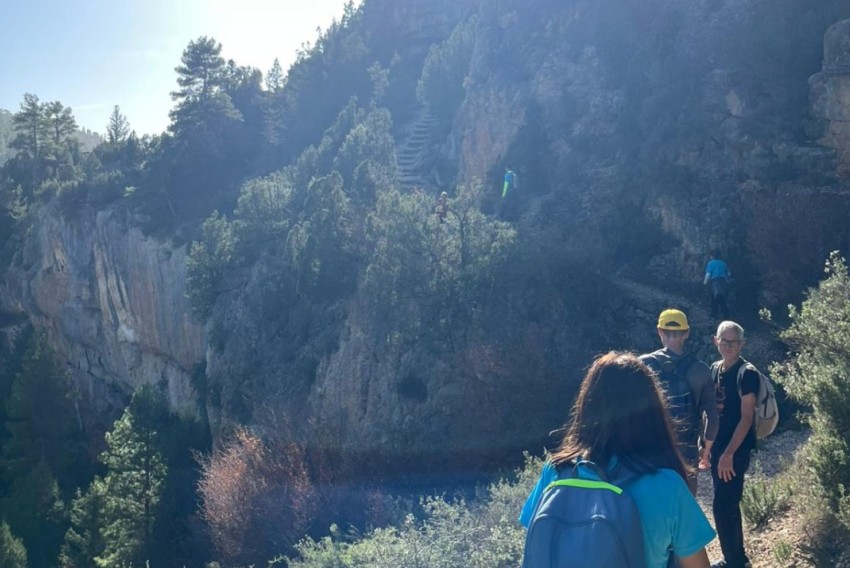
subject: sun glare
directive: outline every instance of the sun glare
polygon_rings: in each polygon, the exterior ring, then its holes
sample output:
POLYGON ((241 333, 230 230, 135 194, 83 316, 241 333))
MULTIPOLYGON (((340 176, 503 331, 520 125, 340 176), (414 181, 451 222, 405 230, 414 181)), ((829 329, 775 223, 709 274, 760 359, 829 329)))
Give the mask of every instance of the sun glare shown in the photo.
POLYGON ((238 64, 256 67, 265 72, 270 68, 275 58, 279 59, 285 68, 293 60, 296 50, 306 41, 315 41, 317 27, 327 28, 333 20, 341 17, 345 6, 345 0, 314 0, 307 2, 272 0, 241 0, 237 3, 230 0, 214 0, 210 9, 214 29, 209 33, 223 45, 222 53, 225 58, 232 59, 238 64))

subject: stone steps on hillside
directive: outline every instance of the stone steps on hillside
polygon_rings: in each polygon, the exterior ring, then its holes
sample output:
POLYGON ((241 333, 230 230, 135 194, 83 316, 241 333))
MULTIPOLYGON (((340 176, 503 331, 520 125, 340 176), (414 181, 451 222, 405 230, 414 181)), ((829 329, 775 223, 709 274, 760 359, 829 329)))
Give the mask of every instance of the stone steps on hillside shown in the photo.
POLYGON ((415 188, 425 189, 432 188, 434 184, 428 180, 428 175, 426 163, 432 132, 436 121, 425 106, 415 108, 412 113, 414 117, 409 125, 405 128, 403 136, 396 144, 396 159, 398 167, 398 174, 397 179, 402 189, 407 190, 415 188))

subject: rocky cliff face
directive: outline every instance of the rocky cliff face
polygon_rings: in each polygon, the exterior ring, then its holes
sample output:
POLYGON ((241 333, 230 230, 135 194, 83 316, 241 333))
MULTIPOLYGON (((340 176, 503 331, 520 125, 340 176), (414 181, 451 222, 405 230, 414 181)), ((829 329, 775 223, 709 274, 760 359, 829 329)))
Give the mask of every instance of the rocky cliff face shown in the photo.
POLYGON ((185 247, 177 247, 144 235, 125 211, 112 208, 100 211, 85 210, 76 218, 64 218, 55 203, 40 210, 28 233, 25 244, 6 274, 0 298, 4 312, 27 313, 37 327, 47 330, 52 341, 68 359, 74 380, 82 392, 87 417, 95 429, 109 426, 135 388, 143 384, 165 382, 170 403, 175 410, 196 414, 199 400, 190 380, 195 367, 203 362, 205 349, 204 329, 191 320, 185 295, 186 257, 185 247))
POLYGON ((846 174, 850 174, 850 19, 834 24, 825 34, 823 67, 822 71, 810 77, 812 114, 816 118, 822 121, 823 131, 819 143, 836 150, 840 169, 846 174))

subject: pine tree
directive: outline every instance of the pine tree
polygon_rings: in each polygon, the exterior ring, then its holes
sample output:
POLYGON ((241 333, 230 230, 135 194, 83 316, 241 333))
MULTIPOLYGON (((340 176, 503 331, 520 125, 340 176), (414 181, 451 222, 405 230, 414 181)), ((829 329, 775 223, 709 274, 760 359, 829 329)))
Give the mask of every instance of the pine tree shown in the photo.
POLYGON ((213 132, 218 121, 239 120, 241 116, 224 88, 229 78, 227 64, 220 54, 222 45, 211 38, 203 36, 196 40, 190 41, 181 58, 181 65, 174 69, 178 74, 177 81, 180 89, 171 93, 172 98, 178 104, 170 113, 173 123, 171 128, 177 134, 212 128, 213 132))
POLYGON ((28 568, 27 552, 22 540, 13 535, 8 524, 5 522, 0 523, 0 568, 28 568))
POLYGON ((126 117, 120 111, 120 107, 115 105, 107 126, 107 141, 111 144, 116 144, 124 141, 130 133, 130 126, 126 117))
POLYGON ((95 558, 103 554, 106 546, 100 531, 103 520, 105 493, 105 485, 102 479, 96 477, 85 494, 78 490, 70 510, 70 518, 71 526, 66 532, 59 559, 60 567, 65 568, 81 568, 92 566, 95 558))
POLYGON ((76 417, 69 373, 49 345, 44 334, 39 333, 32 336, 25 352, 20 370, 15 376, 6 405, 6 428, 8 437, 3 444, 1 465, 4 484, 8 491, 1 504, 3 513, 15 533, 22 538, 30 555, 30 565, 35 566, 49 566, 54 563, 65 528, 64 503, 58 480, 62 480, 67 488, 85 476, 85 468, 81 466, 81 433, 76 417))
POLYGON ((9 486, 9 495, 3 501, 4 516, 16 534, 20 536, 28 553, 30 568, 49 568, 55 565, 66 526, 65 510, 64 503, 60 495, 57 479, 46 462, 41 461, 25 476, 15 478, 9 486))
POLYGON ((44 108, 36 95, 26 92, 19 111, 13 115, 13 123, 16 134, 10 145, 19 151, 22 159, 28 162, 32 178, 27 186, 35 187, 41 180, 43 147, 47 142, 49 131, 49 126, 44 108))
POLYGON ((200 321, 205 321, 209 316, 216 298, 219 292, 218 288, 234 257, 234 247, 233 226, 228 222, 226 217, 215 211, 202 225, 202 239, 192 243, 187 261, 187 291, 194 316, 200 321))
POLYGON ((99 458, 108 470, 103 480, 105 491, 101 537, 105 543, 103 553, 95 558, 96 564, 104 568, 118 566, 141 566, 155 554, 152 532, 167 472, 167 468, 162 453, 161 429, 166 425, 168 418, 166 406, 162 393, 153 386, 145 385, 135 393, 131 403, 106 437, 107 449, 99 458))
POLYGON ((58 100, 44 104, 45 116, 49 126, 50 136, 51 141, 57 146, 61 146, 65 139, 73 134, 78 129, 70 107, 64 107, 58 100))
POLYGON ((286 82, 286 78, 284 74, 278 58, 275 58, 272 66, 265 78, 265 85, 267 90, 272 93, 277 93, 283 90, 286 82))
POLYGON ((191 41, 183 53, 181 59, 181 65, 174 69, 178 74, 177 81, 181 89, 170 94, 175 101, 202 101, 212 96, 223 83, 224 75, 225 61, 221 54, 222 45, 212 38, 203 36, 195 40, 191 41))
POLYGON ((3 445, 2 459, 3 471, 7 479, 27 476, 38 462, 46 462, 54 473, 67 472, 75 460, 74 454, 79 447, 80 426, 76 418, 76 409, 69 372, 59 360, 42 332, 32 337, 26 350, 21 369, 17 374, 12 384, 9 398, 6 402, 6 418, 5 427, 10 436, 3 445))

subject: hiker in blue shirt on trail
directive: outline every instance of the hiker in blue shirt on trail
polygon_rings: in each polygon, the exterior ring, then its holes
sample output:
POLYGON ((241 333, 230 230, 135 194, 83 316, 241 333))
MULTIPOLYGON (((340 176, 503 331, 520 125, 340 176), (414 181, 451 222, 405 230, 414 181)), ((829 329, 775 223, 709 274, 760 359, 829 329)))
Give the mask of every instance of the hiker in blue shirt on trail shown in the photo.
POLYGON ((729 316, 728 311, 727 298, 732 276, 727 264, 714 253, 712 253, 705 268, 704 285, 710 285, 711 301, 711 305, 710 309, 712 318, 718 318, 727 319, 729 316))
MULTIPOLYGON (((569 474, 577 461, 588 460, 601 467, 612 480, 622 476, 622 470, 632 473, 621 489, 632 498, 637 509, 643 536, 643 551, 647 568, 666 568, 672 554, 681 568, 710 568, 705 546, 715 537, 715 533, 689 489, 685 479, 692 467, 685 463, 677 447, 665 396, 651 370, 634 354, 612 351, 596 359, 582 381, 563 440, 545 464, 540 477, 522 509, 519 522, 528 528, 543 497, 552 482, 569 474)), ((600 480, 591 468, 577 464, 579 479, 600 480)), ((576 560, 578 566, 595 566, 592 550, 576 560)))

